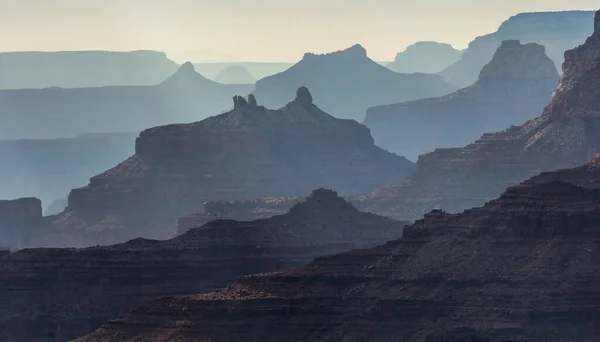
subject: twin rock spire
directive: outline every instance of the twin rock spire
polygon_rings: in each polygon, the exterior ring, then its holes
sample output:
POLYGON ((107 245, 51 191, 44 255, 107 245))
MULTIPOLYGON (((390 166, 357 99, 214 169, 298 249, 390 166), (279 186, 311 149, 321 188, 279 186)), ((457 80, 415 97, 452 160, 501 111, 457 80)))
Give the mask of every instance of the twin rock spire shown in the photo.
MULTIPOLYGON (((304 107, 312 106, 313 102, 313 98, 310 92, 307 87, 301 85, 298 89, 296 93, 296 97, 294 101, 295 102, 304 107)), ((256 107, 258 106, 256 98, 254 94, 249 94, 247 100, 241 96, 233 96, 234 107, 234 111, 236 109, 248 107, 256 107)))

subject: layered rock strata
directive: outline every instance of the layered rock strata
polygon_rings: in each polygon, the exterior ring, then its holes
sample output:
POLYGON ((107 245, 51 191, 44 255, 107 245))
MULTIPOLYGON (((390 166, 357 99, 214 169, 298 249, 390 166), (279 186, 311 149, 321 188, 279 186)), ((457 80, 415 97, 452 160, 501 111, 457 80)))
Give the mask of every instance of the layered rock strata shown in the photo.
POLYGON ((159 296, 170 296, 211 291, 229 284, 240 275, 273 271, 302 265, 319 256, 360 248, 371 247, 399 237, 405 223, 358 211, 332 191, 320 189, 295 206, 286 214, 263 220, 244 222, 225 220, 214 221, 202 227, 193 229, 181 236, 167 241, 136 239, 119 245, 81 249, 27 249, 8 254, 0 253, 0 340, 10 342, 62 342, 91 332, 107 320, 123 315, 149 299, 159 296))
POLYGON ((558 87, 542 115, 519 126, 513 126, 501 132, 485 134, 477 141, 463 148, 439 149, 419 157, 416 172, 410 177, 393 185, 385 187, 362 197, 357 205, 364 210, 399 218, 414 219, 435 208, 456 212, 474 206, 478 206, 500 194, 506 187, 511 186, 542 172, 571 168, 584 163, 600 150, 600 65, 600 31, 598 27, 600 16, 599 11, 595 18, 595 31, 583 45, 565 53, 565 61, 558 87))
POLYGON ((400 175, 411 174, 414 163, 376 147, 366 127, 354 121, 337 119, 322 111, 313 104, 310 92, 303 87, 298 90, 296 99, 280 110, 270 110, 258 105, 255 96, 250 96, 247 100, 239 96, 234 97, 235 108, 231 111, 196 123, 163 126, 146 130, 136 139, 135 155, 110 170, 92 178, 88 186, 70 191, 67 209, 55 220, 57 241, 41 241, 36 246, 84 246, 117 243, 139 236, 151 238, 169 238, 175 234, 177 219, 195 211, 206 201, 241 200, 266 197, 297 196, 319 187, 334 188, 342 194, 360 194, 390 183, 400 175))
POLYGON ((480 207, 456 215, 435 210, 405 229, 402 238, 375 248, 358 250, 317 259, 306 267, 275 273, 242 277, 233 286, 208 294, 160 298, 137 308, 131 315, 110 322, 77 342, 126 341, 285 341, 475 341, 480 342, 503 341, 593 341, 600 338, 600 235, 600 190, 579 187, 561 180, 547 183, 528 182, 510 188, 498 198, 480 207))

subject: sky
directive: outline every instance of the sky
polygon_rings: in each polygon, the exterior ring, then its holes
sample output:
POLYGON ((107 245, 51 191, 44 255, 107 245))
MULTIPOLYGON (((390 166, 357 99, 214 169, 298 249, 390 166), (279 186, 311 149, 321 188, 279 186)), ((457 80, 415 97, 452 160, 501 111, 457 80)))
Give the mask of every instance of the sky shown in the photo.
POLYGON ((269 61, 292 62, 299 60, 305 52, 323 53, 342 49, 358 43, 364 46, 372 59, 383 61, 393 60, 395 54, 416 41, 438 41, 452 44, 455 48, 464 49, 474 37, 495 31, 501 23, 509 17, 520 12, 570 10, 574 9, 597 10, 600 5, 597 0, 322 0, 0 0, 0 51, 116 50, 125 51, 144 49, 165 51, 175 59, 186 58, 192 50, 208 59, 227 61, 269 61))

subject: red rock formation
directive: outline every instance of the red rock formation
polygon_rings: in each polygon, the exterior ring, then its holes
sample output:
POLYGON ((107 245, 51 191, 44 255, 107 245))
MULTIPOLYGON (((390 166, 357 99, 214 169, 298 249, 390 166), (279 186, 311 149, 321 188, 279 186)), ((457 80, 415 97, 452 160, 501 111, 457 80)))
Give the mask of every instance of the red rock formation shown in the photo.
POLYGON ((543 46, 531 43, 522 45, 517 41, 504 41, 497 50, 491 62, 486 65, 481 72, 478 81, 473 85, 446 96, 396 104, 379 106, 369 108, 364 124, 369 127, 378 146, 415 160, 421 154, 432 151, 436 148, 461 147, 479 138, 482 133, 496 131, 513 125, 522 124, 540 114, 556 87, 559 77, 553 62, 546 55, 543 46))
POLYGON ((6 255, 0 255, 0 341, 37 342, 62 342, 91 332, 107 320, 123 315, 144 302, 157 296, 189 294, 211 291, 230 284, 240 275, 279 270, 304 264, 316 257, 357 248, 371 247, 400 236, 405 223, 358 211, 330 190, 315 190, 305 201, 293 207, 289 213, 264 220, 241 222, 220 220, 192 230, 181 236, 167 241, 136 239, 120 245, 79 249, 28 249, 6 255))
POLYGON ((481 207, 454 214, 434 211, 404 230, 403 238, 378 247, 319 258, 305 267, 275 273, 242 277, 233 286, 208 294, 161 298, 139 307, 129 316, 109 322, 92 334, 75 341, 79 342, 174 341, 391 341, 457 342, 462 341, 490 342, 495 341, 597 341, 600 337, 600 190, 583 188, 561 181, 547 183, 527 182, 509 189, 497 199, 481 207))
POLYGON ((413 169, 413 164, 404 158, 386 152, 375 146, 367 128, 353 121, 337 119, 323 112, 313 104, 311 95, 306 88, 299 88, 296 100, 279 110, 269 110, 257 104, 253 96, 250 103, 238 95, 234 99, 235 108, 231 111, 196 123, 171 125, 153 128, 142 132, 136 142, 135 155, 112 169, 92 178, 89 185, 71 192, 67 209, 55 221, 57 232, 55 241, 37 241, 33 246, 81 246, 117 243, 138 236, 153 238, 168 238, 174 235, 177 220, 201 207, 202 203, 211 200, 238 200, 274 196, 297 196, 319 187, 333 188, 344 194, 361 194, 390 183, 400 175, 408 175, 413 169))
POLYGON ((480 205, 496 196, 508 186, 513 185, 541 172, 570 168, 583 164, 596 152, 600 151, 600 31, 596 30, 583 45, 566 53, 562 76, 558 88, 541 116, 520 126, 514 126, 502 132, 483 135, 481 139, 463 148, 439 149, 419 157, 416 171, 411 177, 391 186, 385 187, 361 198, 357 204, 361 209, 402 219, 415 219, 432 209, 437 208, 455 212, 480 205))

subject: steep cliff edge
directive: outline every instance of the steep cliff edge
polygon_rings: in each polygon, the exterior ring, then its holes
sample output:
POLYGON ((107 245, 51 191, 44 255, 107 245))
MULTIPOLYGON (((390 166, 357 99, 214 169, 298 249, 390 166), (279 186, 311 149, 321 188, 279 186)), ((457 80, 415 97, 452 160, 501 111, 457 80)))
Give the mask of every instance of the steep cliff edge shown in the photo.
POLYGON ((440 73, 447 81, 461 88, 468 86, 477 81, 477 77, 484 66, 491 60, 494 53, 503 40, 519 40, 526 43, 533 42, 544 46, 549 57, 554 61, 556 68, 559 70, 564 60, 564 52, 573 48, 584 42, 586 37, 593 33, 593 29, 588 23, 593 19, 594 11, 564 11, 557 12, 520 13, 503 22, 496 32, 479 37, 472 41, 462 55, 460 60, 440 73))
POLYGON ((490 342, 495 341, 594 341, 600 339, 600 224, 600 190, 579 187, 560 181, 545 183, 527 182, 508 189, 498 198, 481 207, 455 214, 433 211, 411 226, 404 228, 404 237, 375 248, 358 250, 317 259, 306 267, 275 273, 242 277, 233 286, 207 294, 160 298, 137 308, 129 316, 109 322, 91 335, 75 340, 79 342, 174 341, 397 341, 453 342, 464 341, 490 342))
MULTIPOLYGON (((595 23, 596 30, 583 45, 567 53, 562 76, 557 89, 541 116, 520 126, 512 126, 501 132, 484 134, 480 139, 463 148, 438 149, 419 157, 416 170, 411 176, 391 185, 349 200, 362 210, 410 221, 418 219, 433 209, 442 209, 451 212, 457 212, 480 205, 494 198, 507 188, 542 172, 571 168, 584 163, 600 149, 600 83, 600 31, 598 27, 600 18, 596 14, 595 23)), ((259 218, 263 209, 270 210, 271 204, 259 205, 260 200, 253 203, 241 202, 219 203, 216 210, 212 210, 213 206, 206 206, 204 212, 195 216, 196 222, 204 222, 214 216, 259 218)), ((293 199, 279 202, 278 207, 293 206, 293 199)))
POLYGON ((319 189, 295 206, 287 214, 253 222, 240 222, 228 220, 215 221, 173 239, 165 241, 137 239, 119 245, 81 249, 27 249, 6 255, 0 251, 0 340, 14 342, 62 342, 91 332, 107 320, 123 315, 144 302, 158 296, 187 294, 211 291, 229 284, 241 275, 279 270, 304 264, 316 257, 358 248, 371 247, 399 237, 405 223, 358 211, 332 191, 319 189))
POLYGON ((501 132, 484 134, 481 139, 463 148, 439 149, 419 157, 416 172, 410 177, 396 184, 382 188, 369 195, 362 196, 357 205, 364 210, 403 219, 416 219, 435 207, 454 212, 481 205, 501 193, 506 187, 511 186, 542 172, 575 167, 588 161, 600 148, 600 31, 598 27, 599 11, 595 18, 596 31, 581 46, 565 53, 565 61, 559 85, 541 116, 527 122, 522 126, 513 126, 501 132))
POLYGON ((501 130, 513 125, 520 125, 540 114, 556 88, 559 76, 553 63, 546 55, 543 46, 531 43, 522 45, 517 41, 503 41, 492 59, 482 70, 476 83, 447 96, 391 105, 373 107, 368 109, 364 124, 368 126, 378 146, 415 160, 420 155, 438 148, 461 147, 479 138, 483 133, 501 130))
POLYGON ((0 246, 3 248, 14 249, 29 245, 33 236, 44 235, 51 229, 51 223, 52 217, 43 217, 41 200, 34 198, 22 198, 13 200, 0 200, 0 246))
POLYGON ((376 147, 368 129, 355 121, 336 119, 313 105, 311 93, 303 87, 298 89, 296 99, 279 110, 270 110, 258 105, 255 97, 251 95, 247 100, 236 95, 232 111, 196 123, 163 126, 144 130, 136 140, 135 155, 110 170, 92 178, 88 186, 71 191, 67 208, 55 221, 56 241, 40 241, 32 246, 84 246, 122 242, 138 236, 164 239, 174 236, 177 219, 200 208, 203 203, 210 200, 237 200, 276 196, 297 196, 316 188, 324 187, 335 189, 344 195, 364 193, 390 183, 401 175, 408 175, 414 170, 412 162, 376 147))

